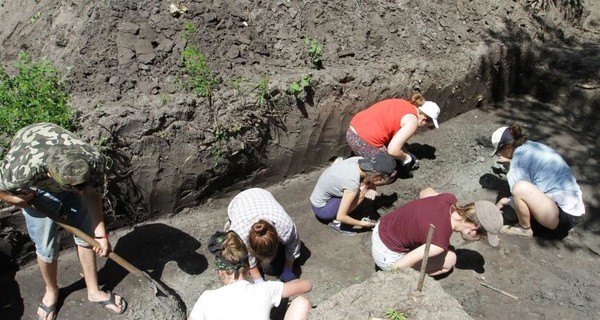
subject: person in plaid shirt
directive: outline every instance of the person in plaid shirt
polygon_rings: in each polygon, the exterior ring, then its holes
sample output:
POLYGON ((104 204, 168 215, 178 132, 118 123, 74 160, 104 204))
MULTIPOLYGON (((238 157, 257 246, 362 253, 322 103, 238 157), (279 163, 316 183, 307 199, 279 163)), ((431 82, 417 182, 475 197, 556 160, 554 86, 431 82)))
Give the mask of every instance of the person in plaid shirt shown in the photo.
POLYGON ((258 188, 252 188, 239 193, 230 203, 228 207, 228 213, 230 224, 227 230, 235 231, 249 248, 250 273, 255 283, 264 281, 257 265, 257 260, 264 265, 270 263, 275 256, 280 243, 285 246, 285 255, 286 259, 282 273, 278 278, 286 282, 297 278, 292 270, 294 262, 300 255, 301 242, 294 222, 284 209, 276 200, 271 193, 266 190, 258 188))

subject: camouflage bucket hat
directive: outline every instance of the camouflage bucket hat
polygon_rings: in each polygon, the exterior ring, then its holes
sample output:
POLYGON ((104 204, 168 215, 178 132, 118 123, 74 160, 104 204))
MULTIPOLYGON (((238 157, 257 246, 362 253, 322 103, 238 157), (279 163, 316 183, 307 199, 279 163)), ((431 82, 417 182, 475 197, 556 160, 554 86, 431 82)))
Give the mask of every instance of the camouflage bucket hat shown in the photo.
POLYGON ((54 145, 48 150, 46 162, 48 171, 54 180, 59 184, 65 186, 74 186, 86 183, 90 180, 91 174, 90 166, 83 156, 81 149, 74 146, 54 145))

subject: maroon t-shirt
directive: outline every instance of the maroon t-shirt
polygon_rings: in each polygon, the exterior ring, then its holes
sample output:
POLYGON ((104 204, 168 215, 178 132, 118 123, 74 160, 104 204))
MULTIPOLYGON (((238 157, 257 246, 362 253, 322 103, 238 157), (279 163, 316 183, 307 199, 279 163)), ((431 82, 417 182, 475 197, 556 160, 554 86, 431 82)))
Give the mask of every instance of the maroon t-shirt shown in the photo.
POLYGON ((379 235, 381 240, 390 250, 400 253, 406 253, 426 243, 426 240, 429 228, 429 224, 433 224, 435 227, 432 243, 446 250, 448 249, 452 232, 451 219, 450 214, 451 210, 451 206, 456 204, 457 200, 453 194, 447 193, 443 193, 438 195, 412 201, 407 203, 381 218, 379 224, 379 235))

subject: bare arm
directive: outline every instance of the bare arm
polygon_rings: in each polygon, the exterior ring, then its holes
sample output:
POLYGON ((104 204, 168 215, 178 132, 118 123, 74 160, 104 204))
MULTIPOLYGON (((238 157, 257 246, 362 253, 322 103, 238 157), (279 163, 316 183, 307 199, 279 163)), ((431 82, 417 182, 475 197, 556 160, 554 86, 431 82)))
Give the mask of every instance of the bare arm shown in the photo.
MULTIPOLYGON (((409 267, 413 267, 423 260, 425 252, 425 244, 424 244, 413 250, 408 253, 398 261, 395 265, 396 268, 409 267)), ((429 253, 429 257, 436 256, 446 251, 444 249, 436 245, 432 244, 431 243, 429 253)))
POLYGON ((34 198, 35 194, 34 192, 23 193, 23 194, 18 195, 14 195, 10 193, 4 191, 0 191, 0 200, 1 200, 9 204, 16 206, 20 208, 25 208, 29 207, 29 201, 30 201, 34 198))
POLYGON ((308 280, 302 279, 297 279, 289 282, 285 283, 283 289, 282 298, 286 298, 297 295, 306 293, 312 290, 312 282, 308 280))
POLYGON ((412 114, 408 114, 403 116, 401 120, 401 127, 399 131, 395 133, 387 147, 388 153, 395 158, 404 161, 406 157, 407 153, 403 149, 404 146, 409 139, 413 136, 417 129, 418 125, 418 121, 416 116, 412 114))
POLYGON ((424 189, 419 193, 419 197, 420 199, 437 195, 440 193, 436 191, 436 190, 430 187, 428 187, 424 189))
POLYGON ((367 227, 371 225, 366 222, 357 220, 348 215, 351 211, 355 209, 358 204, 359 193, 358 192, 346 189, 343 194, 339 209, 335 219, 345 224, 351 225, 362 226, 367 227))
POLYGON ((249 270, 249 272, 253 280, 260 279, 258 278, 262 279, 262 277, 258 268, 258 267, 254 266, 256 267, 251 267, 249 270))
MULTIPOLYGON (((81 193, 85 205, 90 216, 94 232, 96 238, 105 236, 107 234, 103 217, 103 208, 101 195, 94 189, 88 186, 81 193)), ((102 246, 93 248, 96 253, 102 256, 107 256, 112 249, 108 238, 99 238, 101 239, 96 239, 100 244, 102 246)))

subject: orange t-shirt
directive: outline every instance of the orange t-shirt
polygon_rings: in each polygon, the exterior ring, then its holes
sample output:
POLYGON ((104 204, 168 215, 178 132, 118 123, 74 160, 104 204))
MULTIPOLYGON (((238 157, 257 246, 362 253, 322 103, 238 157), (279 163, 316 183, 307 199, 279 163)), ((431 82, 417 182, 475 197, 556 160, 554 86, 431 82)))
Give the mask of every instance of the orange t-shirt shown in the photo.
POLYGON ((387 99, 376 103, 370 107, 360 112, 353 117, 350 124, 355 130, 361 139, 373 146, 377 147, 386 146, 391 140, 394 135, 400 130, 402 117, 407 114, 413 114, 417 117, 417 112, 415 106, 406 100, 400 99, 387 99))

